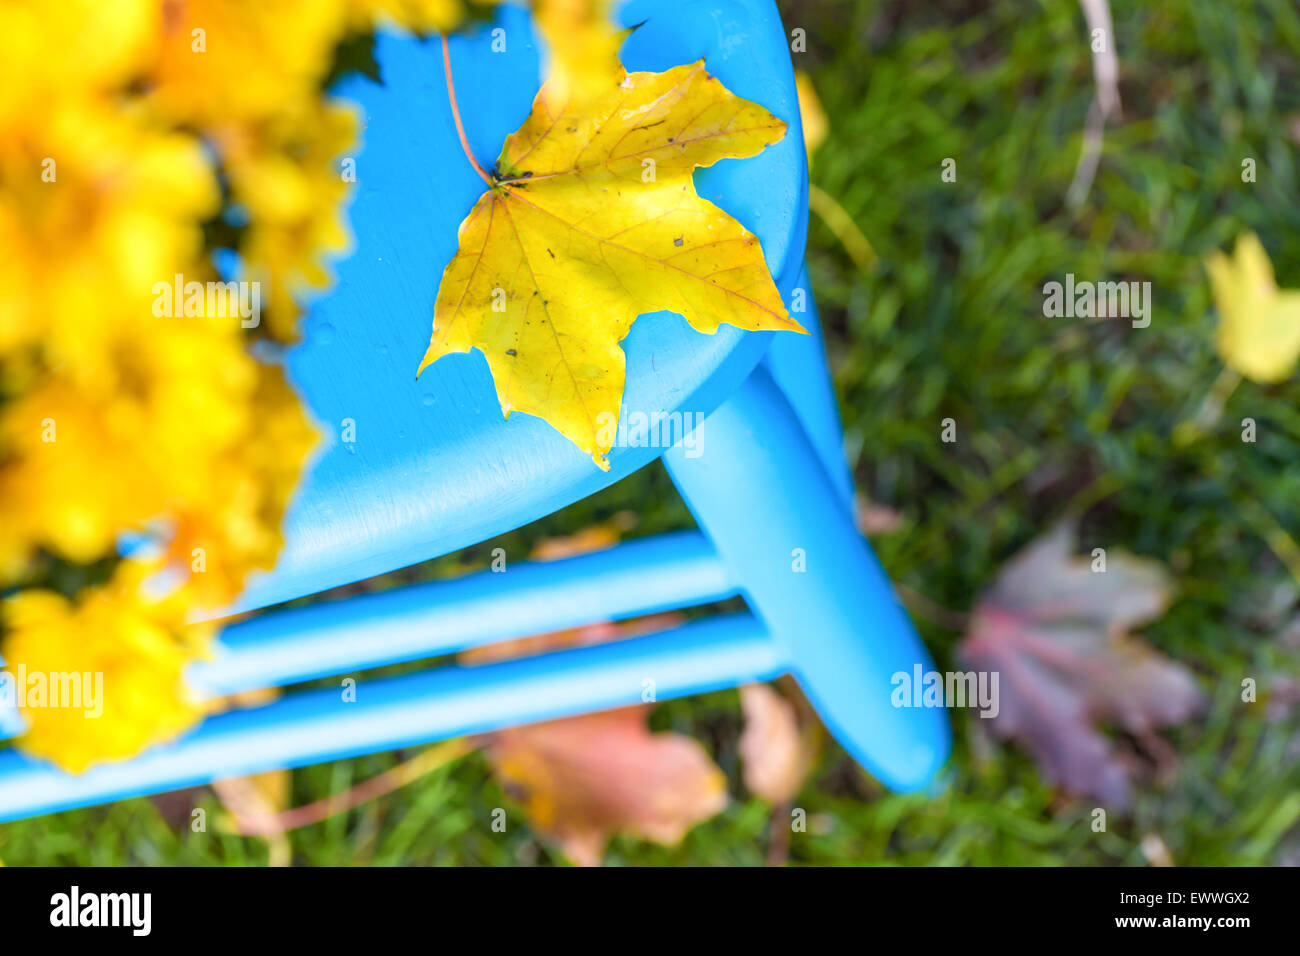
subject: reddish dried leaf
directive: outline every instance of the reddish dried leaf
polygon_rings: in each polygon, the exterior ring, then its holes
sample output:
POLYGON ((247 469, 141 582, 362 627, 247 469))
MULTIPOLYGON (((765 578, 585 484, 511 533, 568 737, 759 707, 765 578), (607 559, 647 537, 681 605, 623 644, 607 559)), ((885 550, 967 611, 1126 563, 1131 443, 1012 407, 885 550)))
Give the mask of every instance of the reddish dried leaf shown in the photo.
POLYGON ((867 537, 897 531, 903 524, 903 517, 897 510, 874 502, 860 492, 855 496, 855 519, 858 530, 867 537))
POLYGON ((1074 557, 1074 530, 1064 523, 1022 551, 1005 566, 992 590, 979 602, 958 655, 972 668, 999 673, 999 711, 991 721, 994 732, 1025 744, 1048 778, 1072 793, 1093 795, 1120 809, 1132 801, 1131 769, 1098 725, 1110 722, 1138 737, 1148 737, 1157 728, 1184 721, 1202 706, 1202 697, 1189 672, 1125 633, 1128 628, 1160 616, 1168 602, 1169 586, 1164 569, 1153 562, 1113 553, 1106 557, 1106 571, 1094 571, 1091 559, 1074 557))

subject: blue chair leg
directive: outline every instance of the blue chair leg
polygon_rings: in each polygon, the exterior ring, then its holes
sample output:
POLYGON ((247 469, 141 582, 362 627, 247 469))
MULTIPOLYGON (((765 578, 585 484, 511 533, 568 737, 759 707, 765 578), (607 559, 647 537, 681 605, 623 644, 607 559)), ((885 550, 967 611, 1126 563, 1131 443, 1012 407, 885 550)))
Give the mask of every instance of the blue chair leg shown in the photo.
POLYGON ((932 670, 931 661, 865 540, 858 534, 842 493, 791 404, 766 367, 760 366, 732 397, 700 426, 704 430, 692 458, 679 445, 665 455, 666 465, 690 509, 792 665, 795 676, 831 732, 855 759, 893 790, 913 791, 929 785, 946 760, 952 743, 943 710, 893 706, 893 674, 932 670))
POLYGON ((827 371, 827 358, 810 280, 804 264, 795 283, 791 298, 798 296, 801 301, 788 303, 792 311, 802 305, 805 311, 794 311, 794 315, 810 331, 808 336, 785 335, 778 337, 764 358, 764 363, 788 399, 817 450, 829 475, 846 502, 853 502, 853 484, 850 471, 844 459, 842 427, 835 395, 827 371))

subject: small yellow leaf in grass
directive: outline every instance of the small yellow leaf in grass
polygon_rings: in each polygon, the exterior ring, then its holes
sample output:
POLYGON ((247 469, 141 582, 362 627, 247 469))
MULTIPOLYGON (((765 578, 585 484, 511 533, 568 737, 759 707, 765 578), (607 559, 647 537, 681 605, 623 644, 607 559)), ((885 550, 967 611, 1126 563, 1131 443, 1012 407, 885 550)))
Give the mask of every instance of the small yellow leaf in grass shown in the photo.
POLYGON ((1244 234, 1238 238, 1232 259, 1217 251, 1206 260, 1220 319, 1216 346, 1225 363, 1248 378, 1261 383, 1278 382, 1290 375, 1300 354, 1300 291, 1282 290, 1277 287, 1272 265, 1264 248, 1254 234, 1244 234))
POLYGON ((787 314, 756 237, 725 212, 696 194, 691 173, 722 159, 751 157, 784 136, 786 124, 758 105, 736 97, 705 71, 703 61, 658 73, 620 73, 604 94, 580 109, 556 97, 549 83, 539 92, 528 120, 507 140, 486 190, 459 229, 459 249, 444 271, 436 302, 432 337, 419 371, 446 354, 480 349, 487 358, 503 413, 519 411, 542 417, 606 469, 624 386, 625 360, 620 344, 638 315, 667 308, 680 314, 698 331, 712 335, 723 322, 747 330, 805 330, 787 314))
POLYGON ((810 76, 805 71, 796 71, 795 78, 805 144, 809 160, 829 135, 830 126, 828 117, 821 103, 810 76))

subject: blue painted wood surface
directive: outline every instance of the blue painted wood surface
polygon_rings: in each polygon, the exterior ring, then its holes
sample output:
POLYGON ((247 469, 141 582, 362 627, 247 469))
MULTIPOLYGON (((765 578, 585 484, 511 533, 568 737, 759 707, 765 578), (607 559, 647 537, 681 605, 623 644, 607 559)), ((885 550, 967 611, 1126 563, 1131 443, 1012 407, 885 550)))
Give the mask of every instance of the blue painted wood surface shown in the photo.
MULTIPOLYGON (((678 316, 664 312, 640 318, 626 341, 628 409, 709 414, 706 455, 668 454, 669 468, 708 538, 690 531, 567 562, 262 615, 227 628, 214 661, 192 672, 196 688, 216 692, 349 672, 555 627, 744 595, 757 613, 716 618, 630 641, 478 667, 453 667, 364 682, 354 703, 343 703, 335 688, 295 692, 261 708, 223 714, 136 759, 71 776, 13 750, 0 752, 0 820, 277 768, 294 766, 637 702, 648 677, 661 700, 794 672, 838 741, 887 785, 907 791, 928 785, 951 746, 944 712, 888 707, 891 673, 932 666, 869 548, 852 527, 852 485, 840 451, 839 425, 802 258, 807 211, 805 163, 786 37, 771 0, 632 0, 620 14, 627 25, 644 21, 622 50, 627 68, 660 70, 701 58, 732 91, 761 103, 791 125, 785 140, 754 159, 724 162, 696 174, 697 189, 756 232, 787 303, 800 288, 810 311, 797 315, 814 336, 695 332, 678 316), (792 573, 791 552, 798 547, 811 563, 805 573, 792 573)), ((517 527, 594 492, 653 460, 663 448, 614 448, 608 475, 542 421, 519 414, 503 421, 482 355, 449 356, 413 379, 428 338, 439 277, 455 248, 456 229, 483 187, 460 152, 446 98, 438 44, 384 35, 378 49, 385 85, 358 78, 340 88, 365 110, 365 146, 357 157, 359 184, 351 212, 357 247, 339 266, 337 286, 314 304, 289 363, 292 378, 330 435, 297 495, 286 523, 287 547, 277 569, 255 581, 237 608, 262 607, 414 563, 517 527), (345 418, 355 423, 356 442, 339 441, 345 418)), ((538 82, 538 53, 525 14, 506 7, 507 53, 492 54, 489 33, 453 40, 453 61, 468 134, 479 161, 490 166, 501 143, 525 118, 538 82)))
MULTIPOLYGON (((458 227, 484 188, 462 153, 448 103, 439 43, 383 34, 377 50, 384 85, 355 76, 337 90, 364 110, 364 144, 356 159, 358 182, 350 213, 357 248, 337 269, 337 285, 311 307, 302 342, 289 356, 290 375, 326 432, 325 443, 293 502, 285 527, 287 545, 274 572, 255 577, 234 611, 260 607, 365 578, 452 551, 527 523, 605 487, 655 459, 662 448, 614 448, 608 475, 541 419, 517 413, 503 420, 485 358, 478 352, 446 357, 414 379, 431 332, 434 301, 443 269, 456 250, 458 227), (341 441, 345 420, 354 422, 355 442, 341 441)), ((775 7, 769 0, 635 0, 620 11, 625 24, 641 23, 625 43, 621 56, 628 70, 659 70, 700 59, 735 94, 757 101, 791 125, 784 140, 752 159, 722 162, 696 173, 697 189, 756 233, 787 302, 801 265, 806 224, 806 170, 791 62, 775 7)), ((628 364, 624 406, 631 411, 710 413, 739 384, 765 352, 773 335, 723 328, 714 336, 699 334, 676 314, 665 312, 640 317, 624 344, 628 364)), ((493 53, 490 30, 451 39, 455 83, 468 138, 481 165, 491 167, 506 136, 523 123, 539 85, 539 49, 525 10, 506 6, 497 21, 506 31, 506 53, 493 53)))

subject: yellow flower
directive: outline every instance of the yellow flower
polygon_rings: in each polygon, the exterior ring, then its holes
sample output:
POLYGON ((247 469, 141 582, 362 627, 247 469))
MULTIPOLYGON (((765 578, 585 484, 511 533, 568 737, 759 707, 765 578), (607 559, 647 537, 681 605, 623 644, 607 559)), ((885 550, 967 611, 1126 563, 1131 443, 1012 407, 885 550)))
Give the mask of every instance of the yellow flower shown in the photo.
POLYGON ((347 251, 351 240, 342 211, 352 176, 345 179, 342 159, 355 147, 359 122, 353 109, 341 103, 312 101, 255 127, 244 126, 224 127, 214 134, 225 161, 234 199, 248 212, 248 231, 241 249, 248 278, 264 283, 269 304, 269 333, 282 340, 295 338, 297 303, 306 292, 326 286, 332 279, 323 259, 347 251))
POLYGON ((5 549, 20 566, 38 546, 82 564, 112 555, 118 533, 125 530, 149 531, 162 520, 164 543, 184 572, 196 574, 195 600, 198 607, 217 608, 235 598, 248 572, 272 567, 281 543, 279 528, 291 492, 318 436, 278 367, 262 365, 246 354, 237 336, 216 334, 203 325, 212 319, 173 319, 139 337, 121 363, 129 381, 120 392, 97 395, 78 388, 59 374, 7 405, 0 416, 0 447, 8 448, 9 464, 0 470, 0 524, 8 528, 5 549))
POLYGON ((279 113, 286 104, 295 104, 316 96, 320 82, 331 64, 334 49, 346 29, 347 15, 345 0, 185 0, 166 5, 149 98, 154 109, 177 122, 206 127, 241 121, 259 122, 279 113))
POLYGON ((96 100, 73 99, 49 104, 40 123, 0 144, 0 310, 0 359, 18 346, 38 345, 48 367, 74 364, 76 373, 94 379, 105 374, 115 357, 103 347, 103 337, 117 335, 116 325, 140 326, 151 321, 152 284, 190 266, 201 250, 201 221, 216 211, 219 195, 215 176, 194 138, 157 129, 137 110, 127 111, 96 100))
POLYGON ((349 0, 350 22, 359 28, 392 24, 419 32, 445 32, 456 26, 462 19, 464 12, 463 4, 458 0, 349 0))
POLYGON ((460 0, 178 0, 165 4, 152 73, 150 100, 160 112, 178 122, 210 128, 243 121, 259 123, 318 97, 320 84, 331 66, 337 45, 350 30, 363 30, 386 23, 421 31, 445 31, 455 26, 464 14, 460 0))
POLYGON ((256 409, 256 421, 237 442, 221 449, 220 457, 207 466, 206 492, 176 507, 174 532, 168 549, 171 566, 191 575, 188 586, 194 608, 217 610, 236 599, 249 572, 272 569, 283 543, 280 525, 306 461, 319 440, 319 434, 309 421, 301 404, 276 367, 260 366, 251 406, 256 409))
POLYGON ((259 365, 245 350, 238 318, 154 317, 148 287, 142 297, 128 293, 134 286, 105 263, 113 254, 104 250, 99 273, 89 264, 84 286, 72 275, 57 276, 45 293, 51 319, 39 346, 52 367, 41 372, 0 409, 0 523, 9 526, 3 563, 11 567, 40 546, 77 563, 88 563, 112 554, 118 531, 137 529, 184 502, 201 503, 214 497, 211 465, 243 445, 255 425, 259 365), (83 312, 60 306, 64 296, 103 296, 104 307, 83 312), (133 303, 133 309, 121 311, 118 299, 133 303))
POLYGON ((170 739, 190 726, 202 711, 185 689, 182 672, 191 661, 207 653, 213 628, 207 625, 184 627, 186 604, 182 592, 157 601, 147 597, 146 577, 155 569, 141 562, 122 562, 110 583, 83 592, 74 604, 53 591, 24 590, 7 602, 3 612, 9 630, 3 649, 10 674, 26 673, 26 687, 18 687, 20 706, 29 726, 19 742, 25 751, 54 761, 68 771, 79 772, 98 762, 129 758, 149 746, 170 739), (70 706, 69 699, 55 699, 50 690, 70 674, 82 674, 80 706, 70 706), (47 687, 44 701, 33 695, 38 683, 47 687))
POLYGON ((533 12, 538 28, 545 38, 549 53, 548 79, 555 101, 579 103, 596 99, 615 87, 623 78, 618 53, 625 35, 616 29, 611 16, 611 0, 534 0, 533 12))
POLYGON ((1290 375, 1300 354, 1300 291, 1280 290, 1276 284, 1272 265, 1264 248, 1255 235, 1249 233, 1239 236, 1232 259, 1217 251, 1211 254, 1206 264, 1220 318, 1216 346, 1225 363, 1248 378, 1261 383, 1276 383, 1290 375))
POLYGON ((60 0, 56 4, 43 0, 8 0, 0 13, 0 97, 0 144, 10 149, 12 130, 44 117, 51 106, 69 100, 125 87, 138 75, 140 64, 156 41, 163 4, 156 0, 60 0))
POLYGON ((325 257, 349 245, 342 209, 350 185, 338 160, 355 146, 358 120, 348 107, 325 99, 322 84, 345 35, 383 21, 422 31, 451 28, 464 11, 456 0, 10 0, 0 19, 0 381, 0 585, 17 591, 4 607, 0 646, 9 661, 33 672, 91 672, 105 675, 104 712, 98 720, 66 708, 27 707, 31 729, 18 745, 76 771, 102 759, 121 759, 181 731, 201 715, 184 686, 183 670, 206 649, 211 629, 182 627, 196 612, 218 609, 236 598, 249 574, 275 565, 287 504, 318 436, 280 368, 255 360, 238 317, 161 315, 154 310, 160 284, 213 280, 203 226, 223 211, 219 176, 247 221, 239 243, 247 280, 261 282, 268 331, 291 340, 301 295, 329 283, 325 257), (157 543, 147 560, 118 561, 109 582, 69 598, 37 587, 51 568, 115 561, 122 532, 144 533, 157 543), (151 596, 165 579, 167 598, 151 596))

